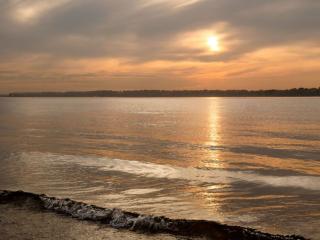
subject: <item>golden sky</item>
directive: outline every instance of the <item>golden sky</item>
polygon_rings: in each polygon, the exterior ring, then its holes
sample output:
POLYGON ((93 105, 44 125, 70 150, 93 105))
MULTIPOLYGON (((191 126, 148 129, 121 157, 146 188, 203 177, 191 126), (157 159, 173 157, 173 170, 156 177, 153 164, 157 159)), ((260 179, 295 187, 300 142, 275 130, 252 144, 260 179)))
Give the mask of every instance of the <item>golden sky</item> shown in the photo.
POLYGON ((314 0, 180 0, 59 0, 52 1, 34 0, 7 0, 0 3, 0 94, 15 91, 63 91, 67 90, 130 89, 256 89, 306 87, 320 87, 320 1, 314 0))

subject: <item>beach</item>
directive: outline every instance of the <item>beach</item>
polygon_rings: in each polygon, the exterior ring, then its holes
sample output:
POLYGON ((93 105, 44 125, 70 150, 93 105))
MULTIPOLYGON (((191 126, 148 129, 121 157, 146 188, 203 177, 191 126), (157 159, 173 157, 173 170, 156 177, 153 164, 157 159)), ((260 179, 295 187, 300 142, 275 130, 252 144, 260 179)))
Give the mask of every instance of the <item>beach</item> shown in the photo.
POLYGON ((164 234, 156 235, 149 235, 136 233, 126 230, 119 230, 86 221, 80 221, 50 212, 40 212, 24 207, 14 206, 10 204, 0 205, 0 233, 1 239, 12 240, 47 239, 55 239, 68 240, 72 239, 83 240, 93 240, 112 239, 119 240, 123 239, 140 240, 159 240, 161 239, 166 240, 177 239, 176 237, 164 234))

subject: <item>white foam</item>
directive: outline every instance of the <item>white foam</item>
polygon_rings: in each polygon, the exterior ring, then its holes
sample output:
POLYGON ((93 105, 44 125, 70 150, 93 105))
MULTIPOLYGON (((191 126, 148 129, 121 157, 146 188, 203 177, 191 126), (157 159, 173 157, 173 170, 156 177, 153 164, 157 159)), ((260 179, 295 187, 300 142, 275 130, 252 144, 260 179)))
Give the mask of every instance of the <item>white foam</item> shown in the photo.
POLYGON ((84 166, 96 167, 101 171, 117 171, 149 178, 158 178, 182 180, 190 181, 198 183, 203 183, 230 184, 238 181, 251 182, 268 185, 275 187, 286 187, 303 188, 309 190, 313 190, 320 191, 320 177, 316 176, 283 176, 261 175, 253 172, 239 171, 234 171, 215 169, 209 169, 187 168, 165 165, 143 162, 109 158, 103 157, 99 157, 67 155, 61 155, 49 153, 42 153, 35 152, 31 153, 23 153, 22 158, 38 158, 42 161, 46 160, 53 161, 57 164, 75 163, 84 166))
POLYGON ((124 191, 121 192, 124 194, 133 195, 137 195, 146 194, 157 192, 162 190, 161 189, 149 188, 146 188, 142 189, 131 189, 124 191))

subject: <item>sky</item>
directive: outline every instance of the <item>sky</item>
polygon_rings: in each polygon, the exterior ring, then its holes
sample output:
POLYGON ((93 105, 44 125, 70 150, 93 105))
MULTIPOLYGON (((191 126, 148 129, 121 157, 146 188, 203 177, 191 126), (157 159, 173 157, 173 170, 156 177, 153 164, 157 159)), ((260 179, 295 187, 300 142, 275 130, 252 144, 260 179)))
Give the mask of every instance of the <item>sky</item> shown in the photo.
POLYGON ((320 0, 57 0, 53 1, 35 0, 0 0, 0 93, 23 91, 50 91, 95 90, 109 89, 116 90, 151 89, 269 89, 273 88, 282 89, 298 87, 320 87, 320 0))

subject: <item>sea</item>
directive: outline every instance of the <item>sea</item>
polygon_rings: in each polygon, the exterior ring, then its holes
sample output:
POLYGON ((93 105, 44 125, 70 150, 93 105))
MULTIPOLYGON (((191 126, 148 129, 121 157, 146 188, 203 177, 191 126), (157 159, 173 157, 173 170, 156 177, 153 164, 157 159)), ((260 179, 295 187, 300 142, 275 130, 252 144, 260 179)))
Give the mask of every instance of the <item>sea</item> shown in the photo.
POLYGON ((178 98, 101 98, 97 97, 41 98, 17 98, 1 97, 0 102, 0 189, 28 191, 58 197, 66 197, 98 206, 182 219, 200 219, 213 220, 224 224, 244 226, 275 234, 298 234, 308 238, 320 239, 320 97, 236 97, 216 98, 212 97, 178 98))

